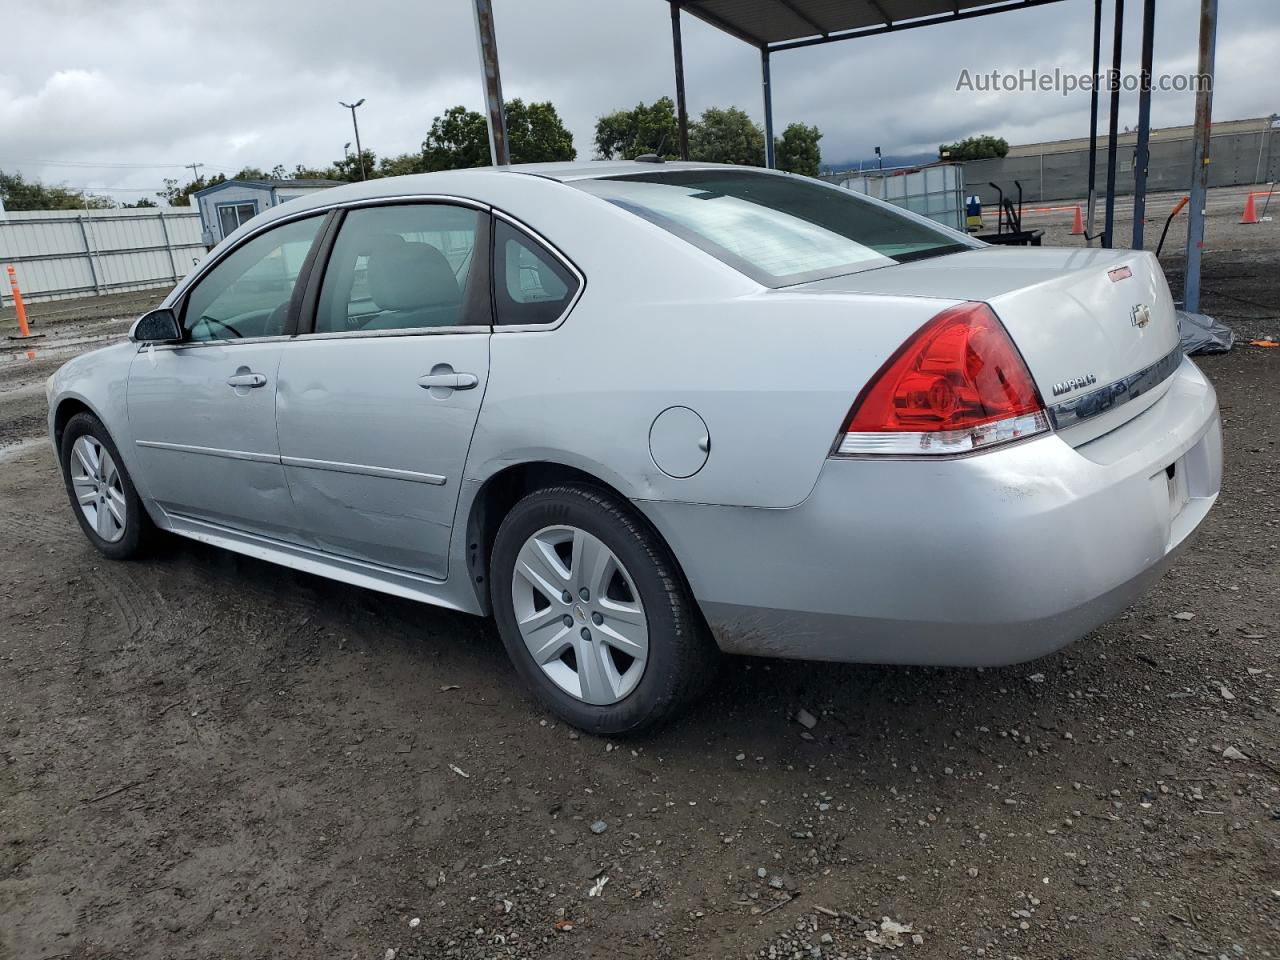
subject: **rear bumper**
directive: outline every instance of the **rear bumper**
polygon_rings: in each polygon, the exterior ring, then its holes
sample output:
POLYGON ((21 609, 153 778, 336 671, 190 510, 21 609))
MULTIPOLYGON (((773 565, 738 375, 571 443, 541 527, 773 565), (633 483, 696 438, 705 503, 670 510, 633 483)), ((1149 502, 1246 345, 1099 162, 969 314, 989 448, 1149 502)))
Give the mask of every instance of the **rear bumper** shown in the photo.
POLYGON ((1215 502, 1221 482, 1221 430, 1214 390, 1190 360, 1182 362, 1163 398, 1127 424, 1075 449, 1055 434, 972 457, 937 461, 828 459, 810 496, 795 508, 778 510, 651 502, 637 503, 667 538, 680 561, 720 647, 728 652, 821 660, 948 665, 997 665, 1032 659, 1075 641, 1131 604, 1164 572, 1215 502))

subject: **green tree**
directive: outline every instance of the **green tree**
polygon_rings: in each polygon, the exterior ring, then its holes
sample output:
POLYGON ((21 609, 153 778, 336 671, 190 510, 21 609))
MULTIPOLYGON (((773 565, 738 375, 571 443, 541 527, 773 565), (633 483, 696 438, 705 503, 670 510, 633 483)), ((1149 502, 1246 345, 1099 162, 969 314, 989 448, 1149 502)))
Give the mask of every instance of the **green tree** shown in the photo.
POLYGON ((949 144, 939 145, 939 159, 957 162, 993 158, 1003 158, 1008 154, 1009 146, 1006 140, 989 135, 971 137, 949 144))
POLYGON ((117 205, 111 198, 75 190, 64 185, 46 185, 37 180, 27 180, 21 173, 7 174, 0 169, 0 197, 8 211, 33 210, 59 210, 82 209, 87 206, 91 209, 108 209, 117 205))
POLYGON ((143 197, 132 203, 123 203, 121 207, 128 208, 154 208, 158 206, 153 200, 143 197))
POLYGON ((400 176, 427 172, 426 162, 422 153, 407 153, 392 157, 382 157, 379 162, 378 176, 383 177, 400 176))
POLYGON ((707 162, 762 166, 765 159, 764 134, 760 127, 740 108, 732 107, 726 109, 708 108, 699 120, 690 125, 690 159, 707 162))
MULTIPOLYGON (((565 127, 553 104, 549 101, 526 104, 517 97, 505 103, 505 114, 512 163, 571 161, 577 157, 572 135, 565 127)), ((487 152, 487 125, 485 131, 485 144, 487 152)))
POLYGON ((372 150, 365 148, 360 155, 352 153, 334 161, 328 169, 321 174, 322 178, 348 182, 358 182, 364 179, 373 179, 380 176, 377 156, 372 150), (362 154, 364 162, 364 175, 362 176, 360 157, 362 154))
MULTIPOLYGON (((387 168, 406 173, 468 168, 488 165, 491 160, 486 116, 460 105, 451 108, 434 120, 423 144, 419 162, 415 163, 412 154, 404 155, 387 164, 387 168)), ((571 134, 565 127, 553 104, 549 101, 526 104, 520 97, 504 103, 511 163, 524 163, 572 160, 576 155, 571 134)))
POLYGON ((619 110, 598 118, 596 125, 595 144, 597 156, 602 159, 631 159, 647 153, 657 153, 666 158, 676 158, 678 154, 678 128, 674 102, 668 97, 662 97, 649 106, 641 103, 631 110, 619 110))
POLYGON ((487 165, 490 161, 487 126, 484 116, 460 105, 451 108, 442 115, 435 118, 422 146, 423 169, 427 171, 458 169, 487 165))
POLYGON ((337 179, 334 175, 335 171, 332 167, 324 170, 306 167, 302 164, 297 164, 289 176, 294 179, 337 179))
POLYGON ((155 194, 169 206, 191 206, 191 196, 195 191, 224 182, 228 179, 225 174, 220 173, 207 180, 202 178, 184 183, 174 178, 164 178, 164 188, 155 194))
POLYGON ((778 168, 788 172, 814 177, 818 175, 821 163, 821 155, 819 144, 822 134, 816 126, 810 126, 800 123, 791 123, 785 129, 781 137, 775 139, 775 161, 778 168))

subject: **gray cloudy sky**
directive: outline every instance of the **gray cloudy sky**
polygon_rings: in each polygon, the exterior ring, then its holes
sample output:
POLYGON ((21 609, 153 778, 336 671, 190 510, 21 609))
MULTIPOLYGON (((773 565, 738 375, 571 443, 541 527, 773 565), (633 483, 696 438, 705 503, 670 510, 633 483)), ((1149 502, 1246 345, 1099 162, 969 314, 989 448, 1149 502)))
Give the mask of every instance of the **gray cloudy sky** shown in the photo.
MULTIPOLYGON (((220 0, 196 4, 181 0, 0 0, 6 38, 0 64, 0 168, 78 187, 113 188, 118 199, 158 189, 163 176, 185 176, 180 164, 203 161, 206 174, 251 166, 325 165, 351 140, 349 116, 335 101, 368 98, 360 112, 362 143, 382 155, 416 149, 433 117, 455 103, 480 108, 481 96, 471 0, 220 0)), ((868 155, 877 143, 888 153, 915 152, 970 134, 990 132, 1020 143, 1087 133, 1088 94, 956 92, 960 71, 1088 70, 1092 5, 1088 0, 1067 0, 1046 7, 774 56, 775 123, 805 121, 823 129, 823 159, 833 163, 868 155)), ((505 94, 554 102, 573 134, 581 158, 591 157, 595 116, 673 92, 668 5, 653 0, 494 0, 505 94)), ((1263 116, 1280 109, 1280 84, 1274 61, 1280 45, 1280 4, 1273 0, 1221 0, 1215 119, 1263 116)), ((691 111, 734 104, 761 120, 758 54, 751 48, 685 15, 686 72, 691 111)), ((1194 72, 1198 0, 1158 0, 1156 72, 1194 72)), ((1156 126, 1191 122, 1192 95, 1170 92, 1154 97, 1156 126)), ((1141 3, 1130 2, 1127 21, 1126 68, 1136 70, 1141 3)), ((1122 125, 1137 123, 1135 98, 1126 97, 1122 125)))

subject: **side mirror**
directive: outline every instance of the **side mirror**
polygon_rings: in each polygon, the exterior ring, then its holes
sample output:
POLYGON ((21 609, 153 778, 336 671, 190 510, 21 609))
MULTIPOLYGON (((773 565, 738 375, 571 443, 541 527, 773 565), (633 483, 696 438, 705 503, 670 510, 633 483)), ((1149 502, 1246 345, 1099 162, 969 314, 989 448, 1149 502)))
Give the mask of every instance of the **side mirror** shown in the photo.
POLYGON ((182 341, 182 332, 175 314, 171 309, 161 308, 149 312, 141 316, 134 324, 129 333, 129 339, 135 343, 156 344, 173 343, 182 341))

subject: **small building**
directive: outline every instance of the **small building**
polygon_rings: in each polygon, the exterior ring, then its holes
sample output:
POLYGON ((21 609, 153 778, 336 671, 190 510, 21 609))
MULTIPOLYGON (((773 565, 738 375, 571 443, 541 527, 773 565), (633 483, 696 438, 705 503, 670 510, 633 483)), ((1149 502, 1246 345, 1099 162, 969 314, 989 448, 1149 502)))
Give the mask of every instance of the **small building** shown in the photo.
POLYGON ((212 247, 256 215, 291 199, 330 187, 340 185, 341 181, 320 179, 240 180, 235 178, 193 192, 192 196, 198 209, 203 230, 202 237, 206 247, 212 247))

